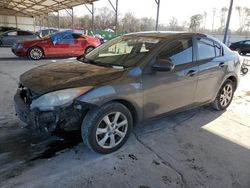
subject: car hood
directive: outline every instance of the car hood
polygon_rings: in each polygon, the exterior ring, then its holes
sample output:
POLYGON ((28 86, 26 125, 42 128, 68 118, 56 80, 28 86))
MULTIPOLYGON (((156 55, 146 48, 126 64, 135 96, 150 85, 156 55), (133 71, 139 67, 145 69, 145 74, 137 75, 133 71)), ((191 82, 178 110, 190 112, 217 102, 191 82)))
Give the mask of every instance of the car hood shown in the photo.
POLYGON ((20 84, 29 89, 37 95, 41 95, 49 92, 58 90, 63 89, 79 87, 88 86, 97 86, 110 83, 108 82, 113 82, 117 79, 121 77, 124 72, 124 69, 117 69, 110 67, 103 67, 94 65, 86 64, 75 62, 68 63, 53 63, 37 67, 26 72, 20 76, 20 84))

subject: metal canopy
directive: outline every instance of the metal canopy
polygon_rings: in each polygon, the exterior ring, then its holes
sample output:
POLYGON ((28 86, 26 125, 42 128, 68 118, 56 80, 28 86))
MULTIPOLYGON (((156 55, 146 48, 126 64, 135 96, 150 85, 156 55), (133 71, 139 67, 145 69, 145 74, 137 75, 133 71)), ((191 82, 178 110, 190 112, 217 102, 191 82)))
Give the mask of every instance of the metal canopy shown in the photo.
POLYGON ((76 6, 84 4, 91 4, 98 0, 1 0, 0 3, 0 14, 3 15, 25 16, 27 16, 31 17, 47 14, 51 12, 56 12, 60 10, 71 8, 75 6, 76 6))

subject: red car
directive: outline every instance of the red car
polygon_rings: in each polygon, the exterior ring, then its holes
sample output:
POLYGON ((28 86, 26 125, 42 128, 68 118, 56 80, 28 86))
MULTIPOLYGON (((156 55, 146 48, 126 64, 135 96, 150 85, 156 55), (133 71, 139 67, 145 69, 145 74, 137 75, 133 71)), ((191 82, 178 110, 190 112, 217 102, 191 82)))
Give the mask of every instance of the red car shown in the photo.
POLYGON ((40 59, 44 57, 70 57, 79 56, 89 52, 101 44, 100 39, 96 38, 86 35, 72 31, 65 31, 61 32, 55 33, 47 37, 39 39, 33 40, 20 41, 12 46, 12 51, 15 55, 25 57, 23 56, 27 56, 31 59, 36 60, 40 59))

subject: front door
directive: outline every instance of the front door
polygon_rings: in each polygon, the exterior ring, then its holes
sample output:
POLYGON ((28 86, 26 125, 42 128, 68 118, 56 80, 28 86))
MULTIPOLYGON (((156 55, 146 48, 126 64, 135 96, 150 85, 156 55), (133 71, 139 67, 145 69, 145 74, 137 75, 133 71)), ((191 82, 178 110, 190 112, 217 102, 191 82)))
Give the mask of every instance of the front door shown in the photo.
POLYGON ((155 61, 157 58, 170 60, 175 66, 173 70, 168 72, 162 71, 148 71, 143 74, 143 78, 144 100, 144 118, 148 118, 168 112, 183 107, 190 105, 194 102, 194 97, 196 89, 197 83, 197 74, 198 69, 196 63, 193 62, 193 45, 192 38, 186 38, 182 39, 179 39, 169 44, 156 56, 155 61))
POLYGON ((70 56, 72 55, 72 51, 71 47, 74 43, 74 40, 71 32, 60 32, 62 33, 58 33, 51 35, 50 40, 51 44, 47 47, 47 55, 50 56, 58 57, 63 56, 70 56))

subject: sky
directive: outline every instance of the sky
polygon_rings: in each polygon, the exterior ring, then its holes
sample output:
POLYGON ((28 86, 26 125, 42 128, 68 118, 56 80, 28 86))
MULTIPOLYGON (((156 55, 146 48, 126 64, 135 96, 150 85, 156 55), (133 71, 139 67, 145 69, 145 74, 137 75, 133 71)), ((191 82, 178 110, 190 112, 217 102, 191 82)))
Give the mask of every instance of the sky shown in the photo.
MULTIPOLYGON (((207 15, 205 27, 211 30, 212 26, 213 14, 213 9, 216 9, 216 13, 214 27, 218 28, 220 24, 219 10, 223 7, 229 7, 230 0, 161 0, 160 12, 159 17, 159 23, 167 25, 172 18, 172 17, 176 17, 180 26, 185 21, 189 21, 191 16, 195 14, 202 14, 207 13, 207 15)), ((137 18, 146 17, 150 17, 156 19, 157 6, 156 5, 155 0, 119 0, 118 9, 120 15, 124 15, 127 12, 133 12, 137 18)), ((244 6, 250 8, 250 0, 234 0, 233 9, 230 26, 230 28, 235 30, 239 27, 238 14, 235 9, 236 6, 244 6)), ((108 0, 100 0, 94 3, 94 7, 97 9, 105 6, 112 9, 111 5, 109 4, 108 0)), ((80 16, 85 14, 89 14, 88 10, 83 6, 79 6, 74 8, 75 15, 80 16)), ((115 3, 115 0, 111 0, 111 2, 115 3)))

